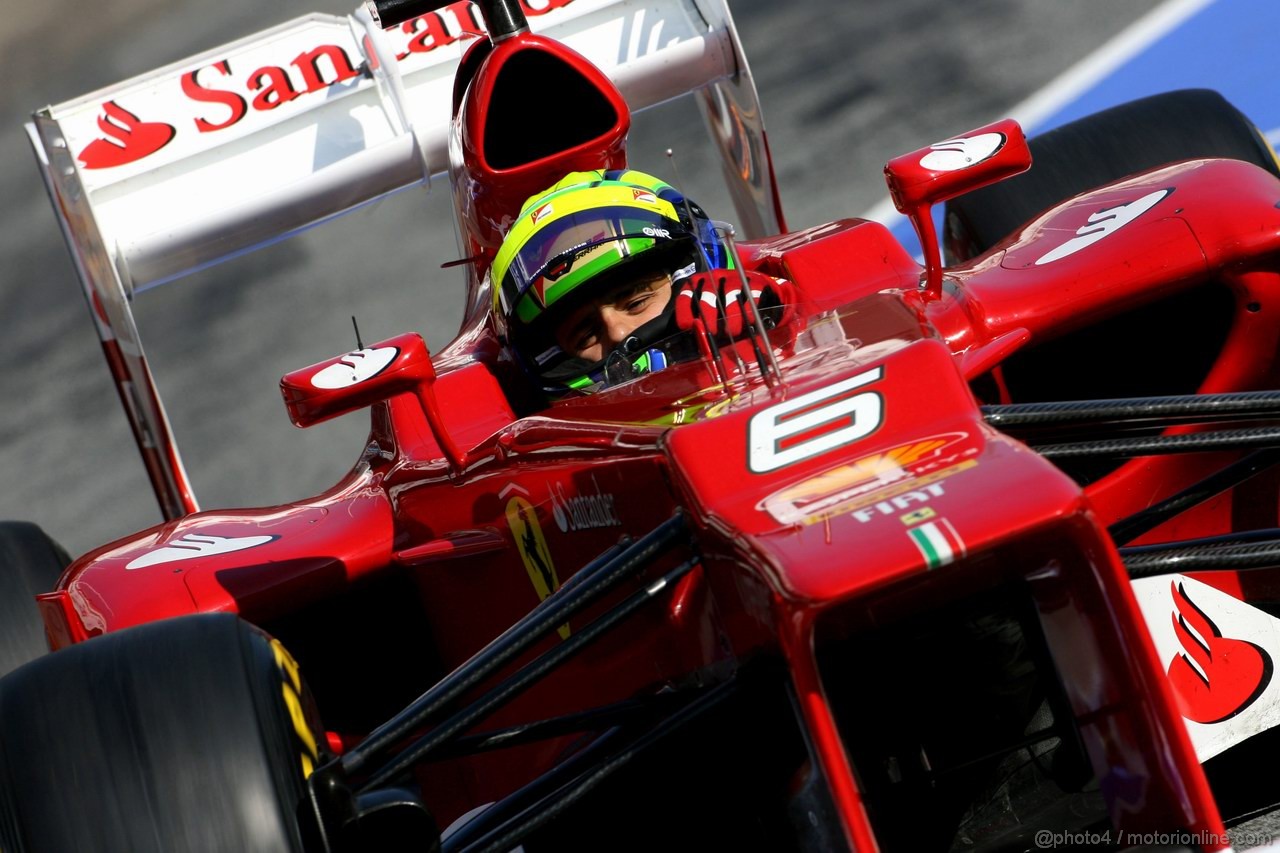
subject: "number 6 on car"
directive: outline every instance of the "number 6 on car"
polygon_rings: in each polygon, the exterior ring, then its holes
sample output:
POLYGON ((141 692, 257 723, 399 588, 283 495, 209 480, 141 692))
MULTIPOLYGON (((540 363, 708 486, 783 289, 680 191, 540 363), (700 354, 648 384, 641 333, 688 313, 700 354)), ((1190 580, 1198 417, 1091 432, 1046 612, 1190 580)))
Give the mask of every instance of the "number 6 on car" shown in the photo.
POLYGON ((748 425, 749 469, 754 473, 767 473, 868 436, 883 423, 883 397, 876 391, 865 391, 848 396, 850 392, 883 378, 883 367, 876 368, 769 408, 753 416, 748 425))

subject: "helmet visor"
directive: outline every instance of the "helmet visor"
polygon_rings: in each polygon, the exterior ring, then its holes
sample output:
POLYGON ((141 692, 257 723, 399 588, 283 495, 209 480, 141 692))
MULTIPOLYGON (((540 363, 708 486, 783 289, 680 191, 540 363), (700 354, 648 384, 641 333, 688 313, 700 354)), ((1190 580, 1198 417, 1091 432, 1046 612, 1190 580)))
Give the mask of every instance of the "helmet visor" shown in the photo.
POLYGON ((617 206, 591 209, 563 216, 529 238, 512 260, 501 286, 503 309, 522 323, 530 322, 585 282, 595 279, 638 255, 665 244, 693 238, 680 223, 653 211, 632 207, 617 206))

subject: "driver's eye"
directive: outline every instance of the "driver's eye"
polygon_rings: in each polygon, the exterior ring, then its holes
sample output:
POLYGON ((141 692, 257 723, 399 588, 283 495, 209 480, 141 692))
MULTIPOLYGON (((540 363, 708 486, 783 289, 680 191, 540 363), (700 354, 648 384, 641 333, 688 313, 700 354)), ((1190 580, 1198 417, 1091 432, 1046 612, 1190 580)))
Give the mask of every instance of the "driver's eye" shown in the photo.
POLYGON ((633 296, 623 301, 622 309, 628 313, 632 314, 639 313, 651 302, 654 297, 652 290, 644 293, 633 296))
POLYGON ((580 352, 593 346, 598 342, 598 334, 594 331, 589 331, 584 333, 574 341, 573 349, 580 352))

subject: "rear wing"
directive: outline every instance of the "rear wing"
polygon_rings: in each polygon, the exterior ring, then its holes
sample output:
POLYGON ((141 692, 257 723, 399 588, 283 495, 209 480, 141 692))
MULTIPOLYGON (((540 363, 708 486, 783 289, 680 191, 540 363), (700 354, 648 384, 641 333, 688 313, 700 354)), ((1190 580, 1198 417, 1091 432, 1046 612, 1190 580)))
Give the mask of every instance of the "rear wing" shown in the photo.
MULTIPOLYGON (((38 111, 26 126, 115 380, 165 519, 177 518, 198 508, 142 349, 129 302, 135 294, 272 242, 406 187, 429 187, 432 177, 447 171, 455 70, 472 39, 484 36, 483 18, 471 2, 460 0, 383 31, 363 6, 347 18, 314 13, 69 102, 38 111)), ((558 39, 588 58, 615 82, 633 113, 681 95, 696 93, 710 134, 721 154, 723 171, 739 221, 748 237, 774 233, 784 227, 756 92, 726 0, 522 0, 532 30, 558 39)))

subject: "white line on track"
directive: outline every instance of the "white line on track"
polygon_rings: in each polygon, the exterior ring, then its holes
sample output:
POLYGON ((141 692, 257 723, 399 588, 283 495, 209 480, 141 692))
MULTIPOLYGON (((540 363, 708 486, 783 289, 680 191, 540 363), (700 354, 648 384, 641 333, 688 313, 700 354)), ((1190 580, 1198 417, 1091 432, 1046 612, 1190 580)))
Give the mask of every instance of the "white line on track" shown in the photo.
MULTIPOLYGON (((1011 117, 1017 120, 1028 133, 1034 132, 1036 126, 1188 19, 1217 0, 1167 0, 1124 30, 1084 59, 1061 74, 1046 86, 997 118, 1011 117)), ((888 224, 901 218, 887 196, 864 214, 863 218, 888 224)), ((1275 143, 1275 139, 1269 132, 1268 137, 1275 143)))

